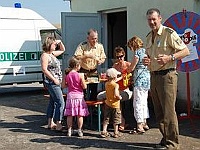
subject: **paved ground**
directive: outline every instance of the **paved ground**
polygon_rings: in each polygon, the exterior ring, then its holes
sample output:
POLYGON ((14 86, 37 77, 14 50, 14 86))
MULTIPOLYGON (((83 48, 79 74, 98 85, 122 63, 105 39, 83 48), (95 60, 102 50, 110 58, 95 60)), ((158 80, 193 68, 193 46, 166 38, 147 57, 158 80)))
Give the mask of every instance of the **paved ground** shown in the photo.
MULTIPOLYGON (((5 150, 51 150, 60 149, 58 150, 75 149, 127 149, 144 150, 153 149, 154 144, 158 143, 161 137, 161 136, 156 126, 153 116, 149 120, 149 126, 152 128, 143 135, 138 135, 128 134, 129 130, 126 130, 123 136, 116 139, 111 137, 106 139, 100 138, 99 133, 94 130, 88 130, 85 125, 84 133, 84 137, 80 138, 76 136, 68 137, 67 138, 66 133, 57 133, 53 131, 46 129, 46 120, 45 113, 48 100, 43 97, 44 92, 41 87, 27 88, 29 87, 21 87, 17 89, 18 92, 12 92, 8 89, 6 90, 0 87, 0 149, 5 150), (22 91, 27 90, 27 93, 22 91)), ((179 121, 180 131, 180 141, 182 150, 200 150, 200 119, 184 119, 179 121)), ((130 125, 133 126, 134 124, 132 117, 128 117, 130 125)), ((112 132, 112 129, 109 130, 112 132)))

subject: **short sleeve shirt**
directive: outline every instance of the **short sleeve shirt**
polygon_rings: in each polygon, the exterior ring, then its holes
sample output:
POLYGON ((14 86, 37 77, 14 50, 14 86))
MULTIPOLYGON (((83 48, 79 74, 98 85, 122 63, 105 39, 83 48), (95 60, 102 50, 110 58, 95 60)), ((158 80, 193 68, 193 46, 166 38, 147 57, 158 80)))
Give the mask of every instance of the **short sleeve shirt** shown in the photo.
POLYGON ((144 57, 145 55, 146 57, 145 50, 144 48, 141 48, 135 51, 135 58, 136 56, 139 60, 135 68, 134 73, 134 87, 142 87, 146 89, 150 89, 150 73, 146 66, 143 65, 142 60, 144 57))
MULTIPOLYGON (((89 43, 87 42, 83 42, 79 44, 74 54, 76 56, 83 56, 85 54, 93 54, 95 58, 98 58, 99 60, 107 58, 105 54, 103 45, 100 43, 96 43, 94 47, 91 47, 89 43)), ((88 58, 86 59, 84 59, 81 63, 81 67, 87 70, 94 69, 96 69, 97 65, 98 65, 96 59, 88 58)))
POLYGON ((115 108, 120 108, 120 100, 116 99, 117 98, 113 95, 115 95, 114 92, 115 94, 115 89, 117 85, 117 83, 108 81, 108 82, 105 83, 106 97, 105 103, 110 107, 115 108))
POLYGON ((174 61, 172 61, 164 65, 162 65, 158 64, 156 58, 157 58, 159 54, 163 54, 170 55, 182 50, 185 48, 186 48, 186 46, 177 33, 172 29, 168 27, 161 25, 155 37, 154 42, 152 42, 152 32, 151 32, 147 35, 146 46, 147 53, 151 60, 151 63, 149 67, 150 71, 156 71, 163 70, 171 68, 176 68, 176 62, 174 61))

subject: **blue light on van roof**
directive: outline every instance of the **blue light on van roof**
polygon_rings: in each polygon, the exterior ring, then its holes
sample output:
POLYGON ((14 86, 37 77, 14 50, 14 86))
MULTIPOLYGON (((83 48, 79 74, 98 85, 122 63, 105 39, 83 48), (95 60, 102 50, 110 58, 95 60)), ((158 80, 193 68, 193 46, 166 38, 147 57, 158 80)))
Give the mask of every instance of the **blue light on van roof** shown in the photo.
POLYGON ((15 8, 21 8, 21 3, 16 3, 14 4, 15 8))

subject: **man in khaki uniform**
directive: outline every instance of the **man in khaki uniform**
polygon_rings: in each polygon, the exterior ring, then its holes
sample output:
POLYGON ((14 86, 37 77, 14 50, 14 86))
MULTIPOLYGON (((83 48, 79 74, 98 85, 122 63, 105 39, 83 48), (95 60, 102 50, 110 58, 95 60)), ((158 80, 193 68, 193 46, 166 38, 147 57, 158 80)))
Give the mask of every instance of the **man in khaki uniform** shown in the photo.
MULTIPOLYGON (((98 43, 98 34, 96 30, 94 29, 90 29, 87 34, 87 41, 80 43, 77 48, 74 55, 76 58, 81 60, 81 67, 80 72, 82 73, 86 73, 88 77, 89 76, 98 76, 97 71, 97 66, 103 64, 106 58, 103 45, 100 43, 98 43)), ((86 95, 86 90, 85 93, 85 99, 87 94, 88 96, 89 94, 89 100, 96 100, 97 92, 97 83, 90 83, 89 85, 88 83, 87 93, 86 95)))
POLYGON ((147 52, 147 56, 143 60, 144 65, 148 65, 149 69, 151 73, 151 94, 154 106, 154 110, 157 120, 159 124, 159 129, 163 137, 160 143, 154 147, 157 149, 179 149, 179 138, 178 140, 179 133, 177 116, 175 110, 175 106, 177 91, 177 83, 176 60, 180 59, 186 56, 190 53, 187 47, 180 38, 178 34, 173 29, 166 27, 161 24, 162 18, 158 9, 154 8, 148 10, 146 14, 149 27, 153 30, 147 35, 146 48, 147 52))

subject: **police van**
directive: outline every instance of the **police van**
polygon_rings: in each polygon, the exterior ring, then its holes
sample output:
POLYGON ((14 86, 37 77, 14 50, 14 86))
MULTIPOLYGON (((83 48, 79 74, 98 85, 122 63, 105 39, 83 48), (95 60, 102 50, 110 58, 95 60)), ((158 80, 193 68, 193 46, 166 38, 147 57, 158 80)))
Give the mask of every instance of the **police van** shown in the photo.
POLYGON ((58 30, 54 26, 41 16, 32 10, 24 8, 0 7, 0 85, 25 83, 42 82, 42 74, 40 62, 40 56, 42 52, 42 43, 46 36, 49 35, 55 36, 57 39, 61 39, 61 35, 58 30))

